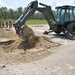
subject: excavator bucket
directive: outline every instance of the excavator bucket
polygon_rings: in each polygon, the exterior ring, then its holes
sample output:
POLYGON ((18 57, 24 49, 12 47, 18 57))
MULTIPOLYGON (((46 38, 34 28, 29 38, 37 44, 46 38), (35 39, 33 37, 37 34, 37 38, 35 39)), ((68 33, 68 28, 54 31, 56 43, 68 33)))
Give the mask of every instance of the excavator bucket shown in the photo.
POLYGON ((19 37, 28 43, 30 47, 33 47, 35 43, 35 38, 33 30, 28 26, 26 25, 22 28, 22 32, 19 34, 18 35, 19 37))

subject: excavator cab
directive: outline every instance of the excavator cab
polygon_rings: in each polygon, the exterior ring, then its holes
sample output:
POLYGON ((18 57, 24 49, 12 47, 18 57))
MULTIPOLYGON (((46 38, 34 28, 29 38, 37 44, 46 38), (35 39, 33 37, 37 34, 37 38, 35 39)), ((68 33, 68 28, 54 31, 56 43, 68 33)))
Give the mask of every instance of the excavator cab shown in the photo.
POLYGON ((52 26, 52 30, 56 33, 58 34, 62 32, 66 35, 67 35, 67 37, 71 39, 75 39, 75 6, 63 5, 65 6, 60 6, 56 7, 57 12, 56 17, 56 23, 52 25, 50 26, 52 26))
POLYGON ((67 6, 56 7, 57 11, 56 21, 57 23, 61 23, 64 22, 62 23, 66 22, 70 22, 75 21, 75 7, 74 6, 70 6, 66 5, 67 6))

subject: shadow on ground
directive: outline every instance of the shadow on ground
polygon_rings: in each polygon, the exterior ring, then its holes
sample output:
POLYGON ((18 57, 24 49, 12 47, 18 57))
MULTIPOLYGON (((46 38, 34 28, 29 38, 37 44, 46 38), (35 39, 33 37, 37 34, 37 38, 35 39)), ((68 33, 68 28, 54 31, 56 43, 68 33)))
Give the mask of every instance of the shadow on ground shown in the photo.
POLYGON ((67 40, 69 39, 70 40, 65 34, 49 34, 49 36, 52 36, 48 38, 52 39, 57 38, 67 40))

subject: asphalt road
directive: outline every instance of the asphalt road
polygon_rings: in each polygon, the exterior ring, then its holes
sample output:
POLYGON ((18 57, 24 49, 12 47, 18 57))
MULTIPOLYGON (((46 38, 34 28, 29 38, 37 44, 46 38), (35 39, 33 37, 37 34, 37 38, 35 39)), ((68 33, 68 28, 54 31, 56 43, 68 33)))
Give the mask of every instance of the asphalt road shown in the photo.
MULTIPOLYGON (((49 40, 54 41, 52 42, 57 42, 61 44, 62 45, 56 48, 54 48, 55 52, 56 53, 51 54, 50 56, 46 57, 43 59, 36 61, 28 63, 21 63, 17 64, 11 63, 13 64, 6 64, 8 65, 4 64, 0 64, 0 75, 75 75, 75 42, 74 40, 70 40, 66 38, 67 37, 62 34, 58 35, 57 35, 53 32, 48 35, 44 35, 45 36, 49 38, 49 40)), ((30 26, 35 32, 36 35, 43 36, 43 32, 48 29, 48 26, 46 25, 47 26, 43 25, 38 25, 40 26, 36 25, 38 26, 30 26)))

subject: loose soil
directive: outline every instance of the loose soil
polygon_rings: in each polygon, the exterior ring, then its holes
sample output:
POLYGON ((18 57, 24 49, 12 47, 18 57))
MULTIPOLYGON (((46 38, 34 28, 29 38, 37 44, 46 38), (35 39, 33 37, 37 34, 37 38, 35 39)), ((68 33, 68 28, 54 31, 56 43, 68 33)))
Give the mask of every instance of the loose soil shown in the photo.
POLYGON ((34 42, 29 43, 19 38, 18 35, 11 30, 7 29, 3 28, 5 29, 0 29, 0 38, 4 38, 11 39, 11 40, 4 42, 0 42, 0 63, 24 63, 31 62, 37 60, 39 60, 53 53, 52 48, 54 47, 58 47, 60 44, 52 42, 53 41, 49 41, 46 37, 40 36, 42 37, 34 36, 34 42))

